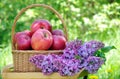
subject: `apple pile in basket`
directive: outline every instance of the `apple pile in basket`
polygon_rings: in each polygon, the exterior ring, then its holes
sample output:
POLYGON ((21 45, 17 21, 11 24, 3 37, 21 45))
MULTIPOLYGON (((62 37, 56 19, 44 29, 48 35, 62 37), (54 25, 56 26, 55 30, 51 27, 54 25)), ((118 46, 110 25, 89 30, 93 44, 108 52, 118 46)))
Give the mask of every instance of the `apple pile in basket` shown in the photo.
POLYGON ((17 32, 14 37, 14 41, 16 49, 21 50, 31 50, 29 49, 38 50, 49 50, 47 49, 56 50, 61 50, 65 48, 66 40, 66 39, 62 30, 52 30, 52 27, 50 23, 49 22, 49 21, 41 19, 39 20, 37 20, 32 23, 30 31, 28 30, 26 30, 22 32, 17 32))
POLYGON ((31 26, 31 30, 29 31, 17 32, 14 37, 14 41, 15 47, 19 50, 26 50, 30 49, 37 50, 63 50, 63 53, 58 55, 54 54, 43 55, 41 54, 33 56, 28 60, 36 66, 36 67, 40 68, 42 72, 46 75, 49 75, 55 72, 57 72, 61 74, 59 75, 66 76, 72 76, 78 73, 82 69, 86 70, 89 73, 96 73, 100 67, 104 64, 106 59, 105 54, 105 53, 110 51, 112 49, 116 47, 112 46, 105 46, 104 43, 103 43, 99 41, 93 40, 85 42, 81 41, 83 40, 78 40, 78 39, 67 42, 63 32, 60 30, 52 30, 52 27, 50 23, 46 20, 42 20, 36 20, 31 26))

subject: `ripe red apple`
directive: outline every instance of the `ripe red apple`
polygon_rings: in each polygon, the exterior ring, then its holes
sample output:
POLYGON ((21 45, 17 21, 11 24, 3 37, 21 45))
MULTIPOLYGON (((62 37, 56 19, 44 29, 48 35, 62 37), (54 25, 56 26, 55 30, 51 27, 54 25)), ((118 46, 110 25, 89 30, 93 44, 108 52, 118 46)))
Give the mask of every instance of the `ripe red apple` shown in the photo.
POLYGON ((57 35, 64 36, 64 34, 62 30, 58 29, 57 30, 53 30, 52 33, 53 35, 57 35))
POLYGON ((31 49, 31 41, 30 37, 26 34, 24 34, 24 31, 22 34, 16 35, 18 36, 14 39, 16 40, 15 43, 15 48, 19 50, 26 50, 31 49))
POLYGON ((50 48, 53 42, 53 38, 52 35, 48 30, 44 29, 38 29, 32 36, 31 41, 31 45, 34 50, 46 50, 50 48))
POLYGON ((32 36, 31 32, 28 30, 24 30, 26 31, 18 32, 14 35, 13 42, 15 43, 16 42, 16 38, 20 36, 21 35, 28 35, 30 38, 32 36))
POLYGON ((14 35, 13 42, 14 43, 16 43, 17 37, 21 36, 22 35, 28 35, 24 32, 18 32, 14 35))
POLYGON ((39 29, 46 29, 50 31, 51 33, 52 31, 52 26, 49 22, 48 20, 40 19, 41 20, 37 20, 33 22, 31 26, 31 30, 32 34, 39 29))
POLYGON ((52 50, 61 50, 65 48, 66 46, 66 40, 64 36, 54 35, 53 36, 53 43, 51 47, 52 50))
POLYGON ((24 31, 28 36, 32 37, 32 34, 30 30, 26 30, 24 31))

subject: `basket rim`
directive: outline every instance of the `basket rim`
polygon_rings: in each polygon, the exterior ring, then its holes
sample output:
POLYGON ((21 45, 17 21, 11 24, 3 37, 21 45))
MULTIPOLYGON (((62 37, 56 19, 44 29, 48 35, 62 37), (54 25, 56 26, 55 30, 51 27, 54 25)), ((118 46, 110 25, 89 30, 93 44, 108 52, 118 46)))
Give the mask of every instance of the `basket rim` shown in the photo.
POLYGON ((58 53, 62 53, 64 51, 62 50, 12 50, 12 53, 32 53, 30 54, 35 53, 33 54, 37 53, 40 54, 38 53, 43 54, 49 54, 47 53, 51 54, 58 53))

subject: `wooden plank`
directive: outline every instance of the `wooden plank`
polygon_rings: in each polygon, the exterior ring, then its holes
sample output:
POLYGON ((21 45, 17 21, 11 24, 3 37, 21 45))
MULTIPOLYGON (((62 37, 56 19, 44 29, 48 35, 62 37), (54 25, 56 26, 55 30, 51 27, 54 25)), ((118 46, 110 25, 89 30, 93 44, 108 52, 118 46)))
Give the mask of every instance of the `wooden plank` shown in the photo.
POLYGON ((23 79, 21 78, 26 79, 26 78, 29 79, 33 78, 36 79, 42 79, 40 78, 47 79, 51 79, 49 78, 54 79, 77 79, 77 78, 79 74, 78 74, 74 76, 60 76, 59 73, 54 73, 50 75, 47 76, 42 73, 38 72, 31 72, 23 73, 11 72, 13 73, 9 72, 7 73, 2 73, 2 77, 5 78, 9 78, 14 79, 19 78, 23 79))
POLYGON ((16 72, 10 71, 10 67, 12 66, 7 66, 3 69, 2 74, 3 79, 76 79, 80 77, 82 77, 86 75, 87 75, 86 71, 83 71, 84 69, 81 70, 81 72, 80 72, 74 76, 60 76, 60 74, 58 73, 54 73, 50 75, 45 76, 47 75, 45 75, 41 72, 16 72))

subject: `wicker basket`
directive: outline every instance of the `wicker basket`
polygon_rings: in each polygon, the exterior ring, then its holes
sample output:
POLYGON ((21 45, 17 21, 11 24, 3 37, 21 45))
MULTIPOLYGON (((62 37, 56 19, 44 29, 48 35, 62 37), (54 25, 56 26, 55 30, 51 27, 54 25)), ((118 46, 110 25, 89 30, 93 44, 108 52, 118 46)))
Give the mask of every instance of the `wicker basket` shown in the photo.
POLYGON ((61 21, 63 25, 65 36, 67 40, 68 38, 67 31, 65 22, 64 21, 62 18, 62 17, 56 10, 51 7, 47 5, 41 4, 33 4, 29 6, 27 6, 27 7, 22 9, 17 15, 15 18, 12 28, 12 49, 13 59, 14 67, 14 71, 25 72, 34 72, 32 71, 36 72, 34 71, 40 71, 40 69, 36 68, 34 65, 29 62, 29 58, 34 55, 41 54, 48 54, 53 53, 58 54, 62 52, 62 50, 51 50, 43 51, 45 50, 40 51, 32 50, 16 50, 14 44, 13 43, 13 39, 15 32, 16 23, 20 16, 27 10, 34 7, 41 7, 46 8, 50 10, 58 16, 58 17, 61 21))
POLYGON ((7 65, 9 66, 4 67, 1 74, 2 74, 2 79, 78 79, 79 77, 83 77, 87 75, 87 72, 83 71, 83 69, 77 74, 73 76, 60 76, 59 73, 54 73, 49 76, 43 75, 43 73, 39 72, 16 72, 12 71, 11 67, 12 68, 14 67, 11 65, 7 65))

